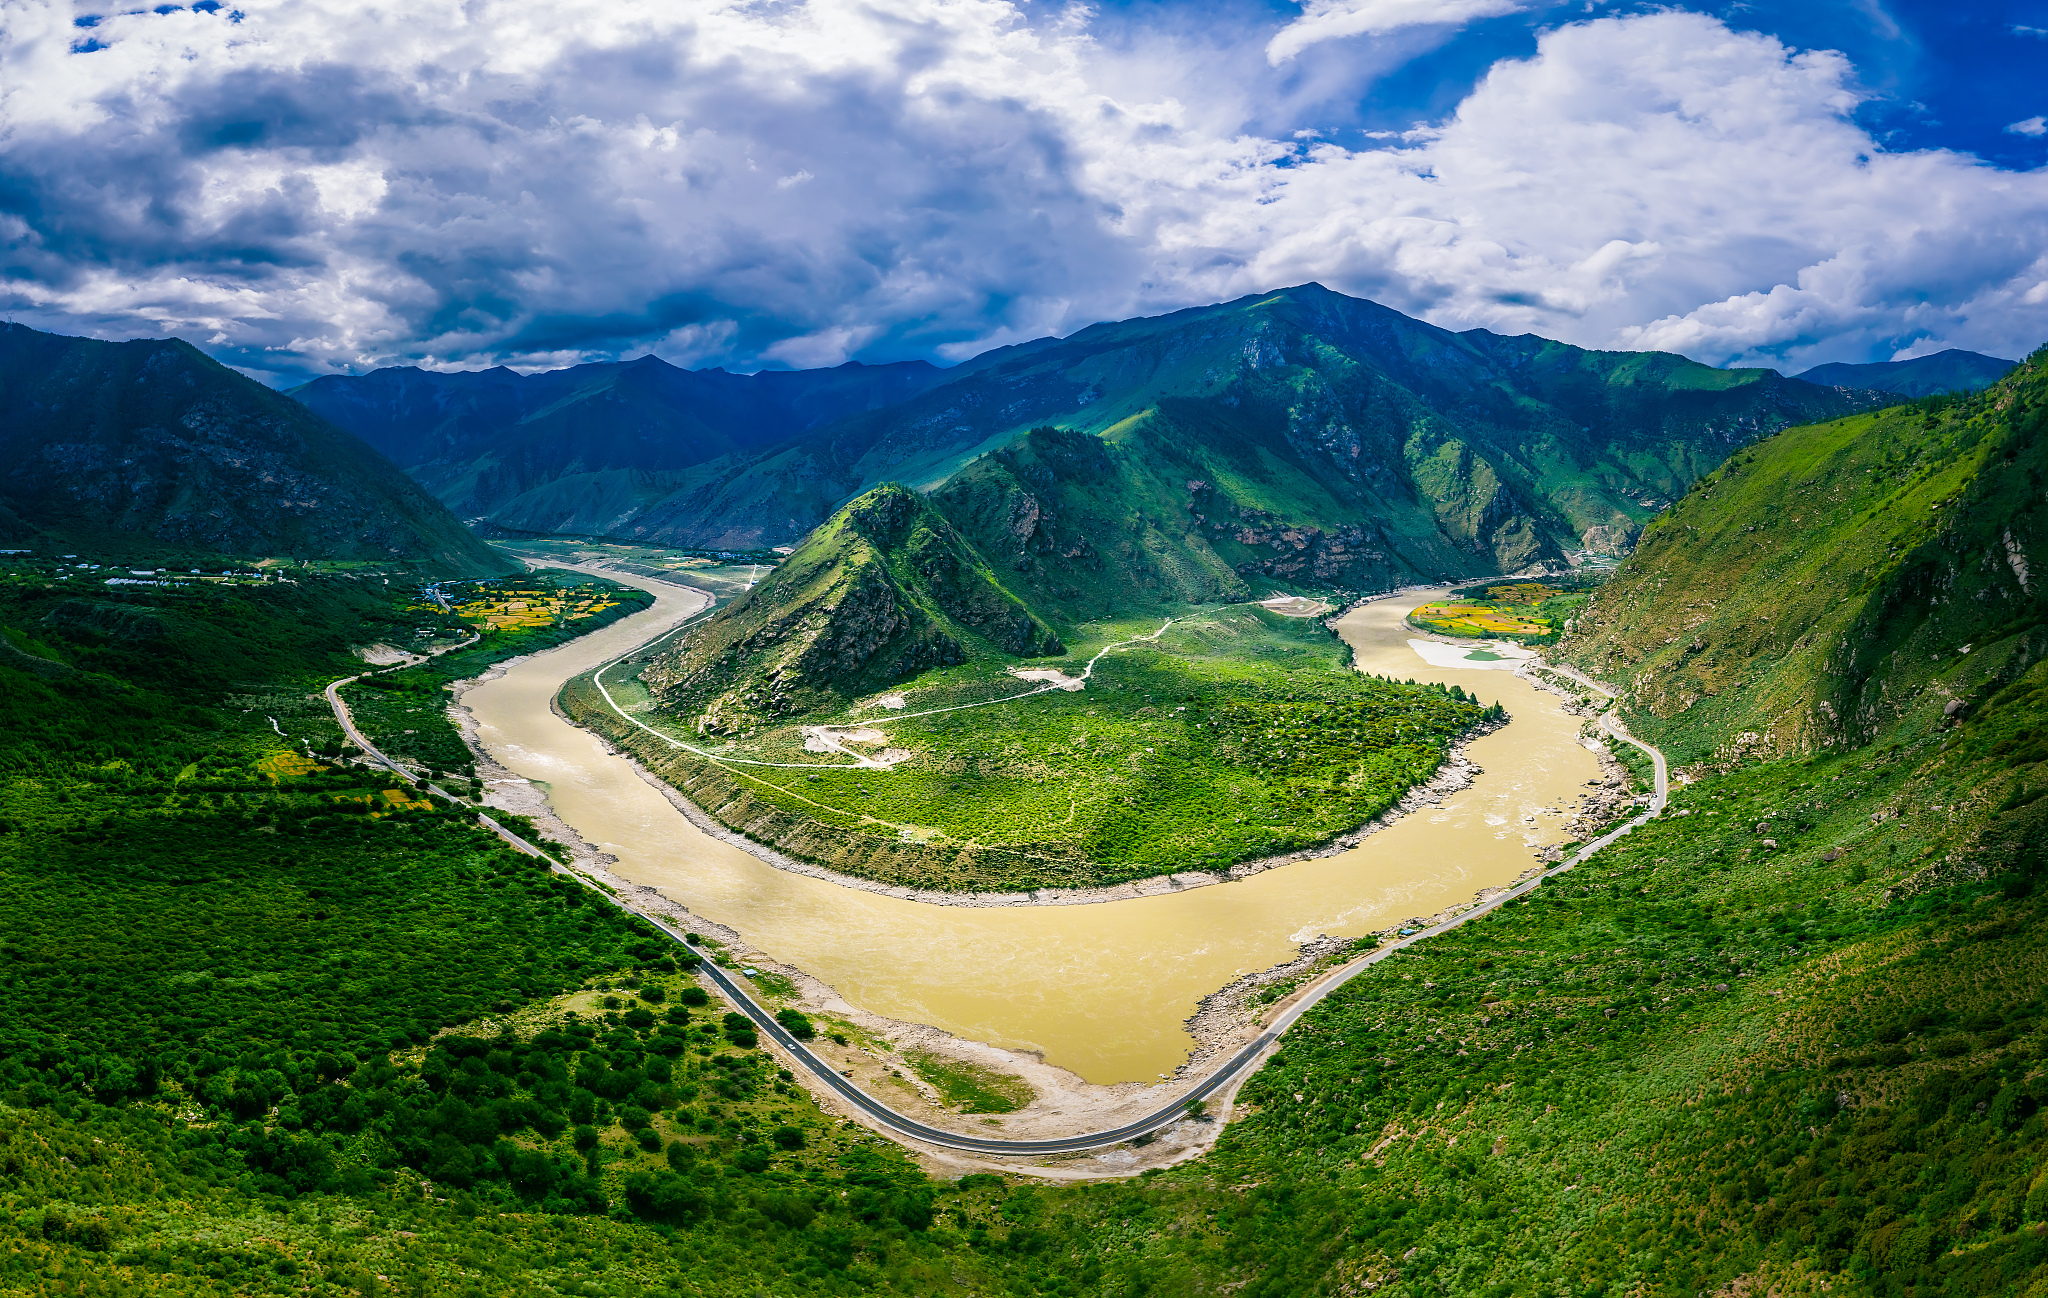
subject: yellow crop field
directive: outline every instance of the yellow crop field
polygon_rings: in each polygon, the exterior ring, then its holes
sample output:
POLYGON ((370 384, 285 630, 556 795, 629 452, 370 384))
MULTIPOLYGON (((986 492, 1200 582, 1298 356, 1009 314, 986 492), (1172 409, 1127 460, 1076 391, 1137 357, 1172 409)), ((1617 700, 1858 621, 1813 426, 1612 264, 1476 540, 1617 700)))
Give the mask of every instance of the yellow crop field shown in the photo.
POLYGON ((475 600, 457 606, 456 612, 467 621, 483 624, 492 630, 525 629, 550 625, 558 620, 574 621, 613 607, 617 601, 598 597, 565 597, 553 591, 514 589, 484 589, 475 600))
POLYGON ((295 750, 285 750, 270 755, 255 764, 255 769, 273 782, 286 778, 301 776, 319 769, 321 765, 295 750))
POLYGON ((1408 618, 1421 628, 1455 635, 1492 636, 1547 635, 1555 628, 1547 621, 1505 611, 1489 603, 1465 601, 1444 601, 1424 605, 1411 611, 1408 618))

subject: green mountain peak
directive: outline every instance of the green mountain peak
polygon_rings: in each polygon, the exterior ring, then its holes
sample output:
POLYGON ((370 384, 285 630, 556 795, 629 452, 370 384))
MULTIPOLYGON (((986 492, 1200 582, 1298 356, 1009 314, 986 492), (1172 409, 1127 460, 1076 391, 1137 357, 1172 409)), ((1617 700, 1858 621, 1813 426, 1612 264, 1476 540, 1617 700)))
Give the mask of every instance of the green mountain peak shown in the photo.
POLYGON ((114 538, 160 553, 339 559, 410 564, 442 576, 505 572, 508 562, 470 534, 451 513, 370 446, 291 400, 226 367, 178 339, 142 339, 118 343, 48 334, 17 325, 0 325, 0 537, 16 543, 98 548, 114 538))
POLYGON ((1064 653, 1058 635, 1005 588, 971 544, 916 492, 894 483, 878 486, 846 505, 812 533, 770 575, 648 665, 640 675, 664 709, 694 715, 701 733, 740 730, 764 717, 821 710, 928 669, 962 663, 978 653, 1024 657, 1064 653))

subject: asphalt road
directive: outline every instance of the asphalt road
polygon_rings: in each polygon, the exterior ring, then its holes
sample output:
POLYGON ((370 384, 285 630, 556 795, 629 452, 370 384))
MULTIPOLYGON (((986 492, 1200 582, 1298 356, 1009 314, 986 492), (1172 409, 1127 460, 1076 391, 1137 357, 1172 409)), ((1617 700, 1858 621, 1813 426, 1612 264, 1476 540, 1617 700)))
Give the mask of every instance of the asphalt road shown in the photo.
MULTIPOLYGON (((1666 759, 1659 749, 1641 741, 1630 734, 1615 709, 1611 708, 1600 716, 1598 723, 1601 730, 1612 737, 1644 751, 1653 760, 1654 786, 1648 809, 1650 814, 1661 812, 1668 803, 1668 771, 1666 759)), ((1568 678, 1612 700, 1618 699, 1616 692, 1608 686, 1585 675, 1577 669, 1538 658, 1534 661, 1543 669, 1568 678)), ((1619 834, 1608 836, 1598 841, 1603 844, 1619 834)))
MULTIPOLYGON (((367 760, 391 771, 410 783, 417 782, 412 774, 377 750, 355 725, 352 714, 337 692, 343 687, 365 676, 403 669, 428 661, 432 657, 473 645, 481 638, 474 632, 468 640, 431 651, 426 655, 412 655, 410 660, 331 682, 325 689, 324 694, 346 738, 363 751, 367 760)), ((436 787, 433 791, 444 797, 450 796, 436 787)), ((435 598, 441 598, 436 590, 435 598)))

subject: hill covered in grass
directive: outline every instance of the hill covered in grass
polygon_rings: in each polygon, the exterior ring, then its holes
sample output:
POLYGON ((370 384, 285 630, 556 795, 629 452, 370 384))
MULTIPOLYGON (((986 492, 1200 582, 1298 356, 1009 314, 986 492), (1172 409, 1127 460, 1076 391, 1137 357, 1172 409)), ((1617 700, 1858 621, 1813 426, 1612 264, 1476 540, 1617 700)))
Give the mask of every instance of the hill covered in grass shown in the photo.
POLYGON ((1738 453, 1649 528, 1637 553, 1578 616, 1560 652, 1590 673, 1623 683, 1642 730, 1682 762, 1839 751, 1894 733, 1931 735, 1954 716, 1968 718, 2048 652, 2048 597, 2040 566, 2048 555, 2048 515, 2038 485, 2047 470, 2048 371, 2039 353, 1997 384, 1966 398, 1926 398, 1887 411, 1792 429, 1738 453))
POLYGON ((364 442, 175 339, 113 343, 47 334, 12 324, 0 327, 0 538, 11 545, 171 558, 206 555, 356 560, 450 576, 504 572, 508 562, 473 537, 450 512, 364 442))
POLYGON ((917 494, 893 483, 874 489, 837 512, 761 582, 645 666, 639 673, 665 711, 684 716, 692 731, 710 735, 748 729, 764 718, 835 708, 860 695, 931 668, 963 663, 974 653, 1027 657, 1064 652, 1057 634, 1002 585, 971 545, 917 494))

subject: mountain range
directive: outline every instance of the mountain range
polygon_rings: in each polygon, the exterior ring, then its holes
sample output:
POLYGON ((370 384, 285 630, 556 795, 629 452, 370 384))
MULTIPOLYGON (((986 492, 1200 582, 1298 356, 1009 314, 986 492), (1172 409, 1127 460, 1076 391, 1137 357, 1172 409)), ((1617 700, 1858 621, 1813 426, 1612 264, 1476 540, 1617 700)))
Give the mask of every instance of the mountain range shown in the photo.
POLYGON ((1973 392, 1992 385, 2015 367, 2016 362, 1951 348, 1935 354, 1902 361, 1861 364, 1835 363, 1812 368, 1796 376, 1804 381, 1831 386, 1883 391, 1908 396, 1921 396, 1952 392, 1973 392))
POLYGON ((107 342, 55 335, 8 323, 0 326, 0 539, 15 544, 107 552, 107 545, 175 554, 344 559, 413 564, 436 574, 469 575, 506 571, 508 563, 470 533, 448 510, 371 447, 287 398, 219 364, 176 338, 107 342))
POLYGON ((994 350, 947 371, 913 364, 750 377, 678 371, 650 359, 521 378, 502 371, 454 376, 411 370, 319 379, 294 393, 331 419, 385 445, 450 507, 489 526, 721 549, 793 545, 843 503, 880 482, 899 481, 974 510, 968 530, 1055 599, 1084 597, 1090 574, 1112 571, 1158 598, 1215 598, 1254 578, 1357 589, 1409 578, 1488 574, 1561 559, 1568 549, 1624 552, 1643 522, 1736 447, 1784 427, 1873 407, 1890 397, 1787 379, 1770 370, 1721 370, 1666 353, 1594 352, 1530 336, 1445 331, 1374 303, 1307 285, 994 350))
POLYGON ((1590 351, 1530 336, 1445 331, 1371 302, 1307 285, 993 350, 949 370, 918 362, 748 374, 681 370, 653 357, 533 374, 394 369, 314 380, 281 398, 175 341, 93 342, 10 327, 0 339, 11 417, 0 526, 11 537, 127 531, 199 551, 416 559, 467 571, 499 565, 448 511, 484 535, 585 535, 718 550, 794 547, 846 502, 887 481, 924 491, 954 536, 1042 615, 1076 619, 1103 605, 1233 598, 1279 584, 1342 591, 1559 564, 1571 552, 1626 554, 1643 524, 1731 451, 1783 428, 1879 407, 1903 392, 1982 386, 2010 363, 1958 351, 1881 366, 1826 366, 1793 380, 1770 370, 1721 370, 1668 354, 1590 351))
POLYGON ((526 376, 504 367, 478 372, 436 372, 407 367, 382 369, 363 376, 327 376, 292 389, 290 395, 383 452, 462 517, 511 533, 613 533, 665 497, 688 490, 703 477, 697 466, 754 453, 850 414, 903 400, 945 379, 948 373, 923 361, 737 375, 718 369, 687 371, 646 355, 636 361, 592 364, 526 376))

